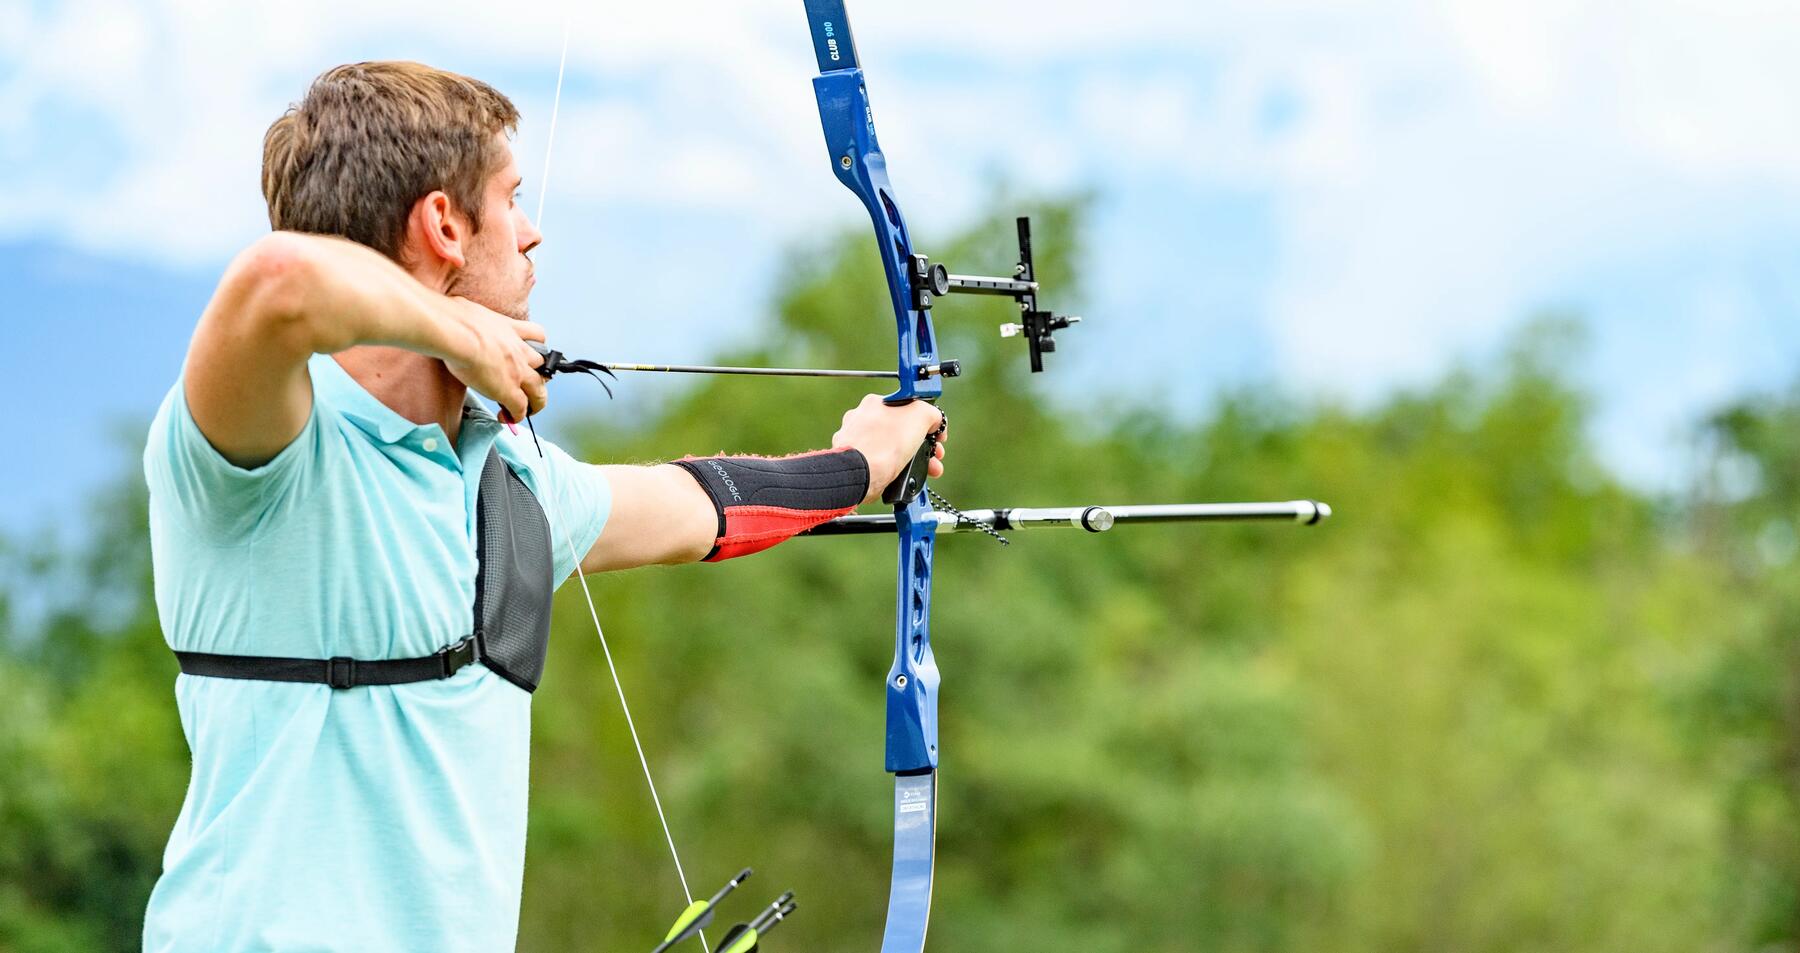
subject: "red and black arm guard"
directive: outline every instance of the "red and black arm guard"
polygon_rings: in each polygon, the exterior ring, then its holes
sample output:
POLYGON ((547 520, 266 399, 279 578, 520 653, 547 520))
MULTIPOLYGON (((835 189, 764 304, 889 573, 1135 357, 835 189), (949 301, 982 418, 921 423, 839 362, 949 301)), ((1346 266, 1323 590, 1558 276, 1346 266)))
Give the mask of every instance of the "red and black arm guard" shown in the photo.
POLYGON ((779 458, 749 456, 687 457, 673 462, 695 477, 710 497, 718 514, 718 534, 713 548, 703 561, 713 562, 759 552, 812 527, 852 512, 867 495, 870 480, 866 458, 856 449, 819 451, 779 458))

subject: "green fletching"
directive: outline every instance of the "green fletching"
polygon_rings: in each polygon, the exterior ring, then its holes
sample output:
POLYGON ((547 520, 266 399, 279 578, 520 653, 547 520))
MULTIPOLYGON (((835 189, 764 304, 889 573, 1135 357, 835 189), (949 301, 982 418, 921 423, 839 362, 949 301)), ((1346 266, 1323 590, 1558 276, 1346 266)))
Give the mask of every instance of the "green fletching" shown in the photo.
POLYGON ((677 919, 672 927, 665 937, 664 943, 672 941, 710 909, 710 902, 706 900, 696 900, 690 904, 677 919))
POLYGON ((744 953, 756 947, 759 937, 758 931, 753 928, 747 928, 727 945, 719 949, 716 953, 744 953))

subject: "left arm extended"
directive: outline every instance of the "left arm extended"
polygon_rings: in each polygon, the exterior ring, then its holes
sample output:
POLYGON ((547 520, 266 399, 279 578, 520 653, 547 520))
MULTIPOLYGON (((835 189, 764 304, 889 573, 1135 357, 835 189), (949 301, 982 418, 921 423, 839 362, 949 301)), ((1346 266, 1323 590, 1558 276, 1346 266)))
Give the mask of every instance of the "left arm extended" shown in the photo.
MULTIPOLYGON (((646 566, 696 562, 705 558, 718 542, 719 515, 710 496, 692 474, 674 463, 651 466, 610 465, 599 467, 612 488, 612 511, 602 533, 583 559, 581 571, 586 574, 646 566)), ((895 479, 928 434, 937 429, 942 419, 936 408, 920 403, 889 407, 873 394, 844 415, 843 425, 833 436, 831 447, 857 449, 868 462, 869 484, 863 503, 877 499, 884 488, 895 479)), ((929 465, 931 477, 943 474, 941 438, 936 457, 929 465)))

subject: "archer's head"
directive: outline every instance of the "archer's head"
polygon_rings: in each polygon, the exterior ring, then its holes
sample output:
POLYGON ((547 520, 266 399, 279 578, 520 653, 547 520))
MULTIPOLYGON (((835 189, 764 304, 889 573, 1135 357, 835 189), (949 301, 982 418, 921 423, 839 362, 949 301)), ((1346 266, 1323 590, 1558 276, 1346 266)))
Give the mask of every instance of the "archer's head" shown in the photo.
POLYGON ((481 81, 411 62, 366 62, 335 67, 316 78, 303 99, 272 124, 265 137, 262 184, 273 229, 343 236, 381 252, 433 288, 469 298, 497 312, 524 320, 533 276, 528 254, 542 237, 515 200, 521 180, 509 141, 520 115, 509 99, 481 81))

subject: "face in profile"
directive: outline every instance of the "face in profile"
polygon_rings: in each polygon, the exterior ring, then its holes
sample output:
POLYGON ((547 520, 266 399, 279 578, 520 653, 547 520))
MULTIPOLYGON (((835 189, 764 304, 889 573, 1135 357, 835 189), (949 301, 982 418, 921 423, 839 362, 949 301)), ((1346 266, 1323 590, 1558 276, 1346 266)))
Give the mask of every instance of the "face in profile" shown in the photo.
POLYGON ((541 236, 517 201, 521 179, 510 146, 503 136, 496 136, 496 146, 506 158, 498 170, 490 177, 483 190, 480 227, 465 242, 465 265, 451 278, 447 293, 461 295, 494 311, 522 321, 529 318, 528 296, 535 279, 529 254, 541 241, 541 236))

